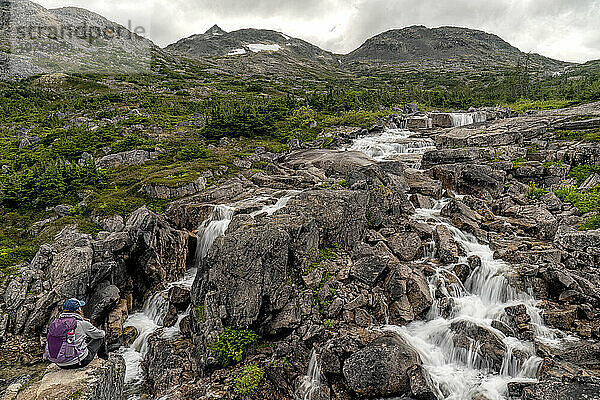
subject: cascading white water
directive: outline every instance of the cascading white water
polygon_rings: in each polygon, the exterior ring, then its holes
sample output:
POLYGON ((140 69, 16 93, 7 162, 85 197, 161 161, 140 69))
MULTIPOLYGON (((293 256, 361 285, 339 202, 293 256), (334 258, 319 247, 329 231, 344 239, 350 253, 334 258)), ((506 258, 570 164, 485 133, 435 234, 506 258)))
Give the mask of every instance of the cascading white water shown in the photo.
MULTIPOLYGON (((557 344, 553 331, 544 326, 534 298, 526 293, 520 293, 511 287, 505 275, 511 272, 511 267, 502 260, 497 260, 489 246, 480 243, 472 235, 464 233, 447 222, 440 214, 446 202, 438 200, 432 209, 417 209, 414 218, 423 222, 445 225, 450 231, 454 239, 465 250, 466 256, 460 257, 459 264, 468 263, 467 257, 478 256, 482 265, 474 270, 463 285, 453 272, 455 265, 432 266, 436 271, 429 281, 432 297, 436 298, 436 293, 451 299, 454 305, 449 316, 441 312, 436 301, 424 321, 416 321, 404 327, 386 325, 381 329, 397 333, 420 354, 424 366, 432 377, 440 399, 453 400, 470 400, 478 393, 491 400, 505 399, 506 385, 510 380, 525 380, 534 381, 541 362, 540 358, 536 357, 532 343, 508 337, 492 327, 492 321, 503 319, 505 307, 521 304, 525 304, 537 340, 557 344), (473 342, 468 350, 455 346, 451 323, 465 321, 483 327, 499 337, 507 348, 498 373, 492 366, 492 362, 481 354, 482 343, 473 342)), ((387 131, 382 134, 360 138, 354 141, 352 148, 379 160, 412 158, 413 152, 397 142, 399 136, 405 139, 411 135, 407 132, 387 131)), ((466 116, 457 114, 455 124, 460 125, 477 122, 486 116, 466 116)), ((426 245, 424 263, 435 256, 435 244, 430 243, 426 245)))
POLYGON ((296 400, 312 400, 313 395, 321 388, 321 370, 320 365, 317 354, 315 350, 313 350, 310 359, 308 368, 307 373, 303 378, 302 383, 296 393, 296 400))
MULTIPOLYGON (((182 280, 169 283, 166 290, 156 293, 148 299, 142 311, 129 315, 123 327, 133 327, 138 331, 138 336, 130 346, 121 348, 120 353, 124 358, 126 363, 125 390, 125 398, 131 400, 140 398, 138 394, 144 378, 140 364, 147 351, 147 341, 149 336, 161 328, 169 307, 168 294, 169 289, 174 286, 179 286, 190 289, 196 276, 197 268, 190 268, 182 280)), ((198 240, 196 256, 196 262, 205 257, 216 238, 223 235, 231 222, 235 209, 225 205, 214 206, 211 217, 202 224, 198 230, 198 240)), ((172 328, 163 328, 162 335, 167 338, 176 336, 180 332, 179 324, 183 318, 189 311, 179 316, 178 320, 172 328)))
POLYGON ((262 214, 272 215, 276 212, 285 207, 294 195, 300 193, 300 191, 291 190, 284 196, 279 199, 273 204, 265 205, 260 209, 249 214, 253 217, 258 216, 262 214))
MULTIPOLYGON (((142 310, 129 316, 123 327, 135 327, 139 335, 129 347, 120 348, 120 353, 126 361, 125 393, 124 398, 131 400, 139 399, 140 387, 144 379, 141 362, 147 351, 147 340, 150 335, 161 329, 161 338, 173 338, 180 334, 180 322, 190 311, 180 314, 176 323, 173 327, 163 327, 163 322, 169 307, 168 295, 169 289, 175 286, 191 289, 197 273, 197 266, 188 270, 182 280, 169 283, 164 291, 157 292, 147 300, 142 310)), ((197 234, 198 238, 195 257, 196 265, 207 255, 215 240, 219 237, 224 235, 232 220, 236 207, 225 205, 214 206, 211 216, 200 225, 197 234)), ((265 213, 271 215, 286 206, 289 201, 299 191, 289 191, 286 195, 277 200, 274 204, 267 205, 250 215, 255 216, 265 213)))
MULTIPOLYGON (((440 214, 444 202, 440 202, 432 209, 418 209, 415 218, 422 221, 433 221, 437 224, 443 224, 450 230, 455 240, 465 250, 466 255, 460 258, 459 263, 466 263, 469 256, 478 256, 481 260, 481 265, 470 276, 463 287, 454 288, 441 292, 453 299, 454 305, 451 316, 447 319, 441 316, 438 308, 434 305, 425 321, 414 322, 404 327, 387 326, 382 329, 397 333, 415 348, 422 358, 424 366, 430 373, 442 398, 450 400, 469 400, 478 392, 491 400, 505 399, 506 384, 512 380, 534 380, 541 360, 535 356, 532 344, 511 337, 507 337, 492 327, 492 320, 501 319, 505 308, 512 305, 525 304, 528 313, 532 318, 532 324, 539 339, 550 341, 554 340, 553 332, 542 325, 539 311, 535 306, 535 300, 527 294, 518 292, 511 287, 503 274, 511 269, 504 261, 494 259, 493 252, 488 246, 480 244, 473 236, 466 234, 444 221, 440 214), (458 321, 466 321, 486 328, 500 337, 507 349, 499 373, 493 371, 490 361, 477 352, 482 343, 473 343, 469 349, 458 348, 454 344, 451 324, 458 321), (515 349, 530 356, 523 362, 514 355, 515 349)), ((451 275, 454 265, 439 266, 437 273, 430 278, 430 288, 433 295, 442 287, 445 273, 451 275)))
POLYGON ((200 226, 197 233, 198 239, 196 250, 196 260, 197 262, 205 257, 216 238, 223 235, 231 222, 235 209, 226 205, 219 205, 214 208, 212 216, 200 226))
POLYGON ((486 122, 487 119, 485 113, 479 112, 475 112, 471 113, 450 113, 450 117, 452 122, 452 127, 457 127, 469 125, 476 123, 486 122))
POLYGON ((414 155, 419 156, 427 151, 435 148, 434 143, 428 139, 410 138, 415 134, 407 130, 399 129, 387 129, 383 133, 364 136, 353 141, 351 149, 362 152, 378 161, 392 160, 396 158, 400 155, 414 155))

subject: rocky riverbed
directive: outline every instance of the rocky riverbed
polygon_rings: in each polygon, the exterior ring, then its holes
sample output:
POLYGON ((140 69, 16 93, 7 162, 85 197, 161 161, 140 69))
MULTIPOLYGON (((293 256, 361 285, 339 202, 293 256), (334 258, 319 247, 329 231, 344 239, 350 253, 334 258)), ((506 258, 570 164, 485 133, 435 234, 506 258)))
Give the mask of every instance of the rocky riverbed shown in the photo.
POLYGON ((123 378, 125 398, 198 399, 237 398, 331 400, 362 398, 452 399, 461 400, 599 398, 600 283, 597 268, 600 263, 600 230, 577 230, 587 217, 552 193, 569 182, 569 169, 582 165, 600 165, 600 147, 596 143, 556 140, 554 131, 600 128, 600 103, 503 119, 497 109, 490 121, 445 129, 446 117, 414 114, 384 119, 369 132, 344 132, 333 140, 333 149, 302 148, 278 157, 259 151, 239 164, 264 161, 263 171, 248 169, 225 184, 172 202, 162 216, 142 208, 125 220, 117 216, 101 222, 105 229, 95 239, 72 228, 63 229, 53 244, 43 246, 30 264, 22 267, 18 276, 0 285, 1 305, 2 358, 24 368, 0 380, 0 388, 26 383, 41 359, 26 339, 36 343, 64 297, 78 296, 88 299, 87 316, 107 330, 111 348, 124 357, 127 372, 123 378), (400 129, 423 119, 428 119, 411 133, 400 129), (217 350, 233 342, 231 354, 217 350), (531 188, 545 188, 534 196, 531 188))

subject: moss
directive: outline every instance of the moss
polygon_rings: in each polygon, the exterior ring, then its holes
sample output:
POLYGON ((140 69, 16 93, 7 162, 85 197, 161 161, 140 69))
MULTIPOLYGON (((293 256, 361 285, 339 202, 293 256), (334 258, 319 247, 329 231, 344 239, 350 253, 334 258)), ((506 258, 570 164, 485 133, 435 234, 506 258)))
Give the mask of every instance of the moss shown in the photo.
POLYGON ((523 158, 519 158, 515 160, 513 160, 513 168, 518 168, 522 167, 525 162, 527 162, 527 160, 523 158))
POLYGON ((373 214, 371 210, 367 210, 366 213, 366 219, 369 227, 373 227, 374 223, 373 214))
POLYGON ((596 215, 588 218, 585 221, 579 228, 579 230, 583 231, 600 229, 600 215, 596 215))
POLYGON ((205 310, 204 306, 196 306, 193 311, 193 316, 197 323, 201 323, 205 321, 206 317, 205 316, 205 310))
POLYGON ((581 166, 576 166, 571 169, 569 173, 569 177, 576 179, 578 184, 581 185, 586 180, 594 173, 600 173, 600 165, 579 165, 581 166))
POLYGON ((226 327, 220 336, 218 341, 213 344, 210 348, 211 354, 223 368, 224 367, 241 362, 246 356, 251 351, 258 345, 259 337, 257 334, 250 330, 246 329, 237 329, 226 327))
POLYGON ((328 247, 322 248, 317 251, 316 249, 312 249, 312 251, 308 253, 310 257, 314 257, 316 254, 316 260, 308 265, 304 268, 303 275, 308 275, 317 269, 317 268, 321 267, 323 262, 325 261, 334 259, 337 255, 335 251, 341 247, 337 246, 335 247, 328 247))
POLYGON ((242 371, 234 379, 234 390, 237 395, 253 397, 259 390, 265 375, 265 371, 255 364, 251 364, 244 367, 242 371))
POLYGON ((546 168, 553 166, 561 168, 565 167, 561 160, 553 160, 555 161, 544 162, 543 165, 546 168))
POLYGON ((526 196, 527 197, 531 199, 538 199, 550 192, 542 188, 538 187, 537 187, 535 182, 530 182, 528 192, 526 196))
POLYGON ((77 400, 82 398, 83 396, 84 395, 82 390, 77 390, 68 395, 67 399, 70 400, 77 400))
POLYGON ((556 191, 555 194, 563 201, 572 203, 578 210, 581 214, 594 213, 600 212, 600 186, 587 191, 581 191, 573 187, 564 187, 556 191))

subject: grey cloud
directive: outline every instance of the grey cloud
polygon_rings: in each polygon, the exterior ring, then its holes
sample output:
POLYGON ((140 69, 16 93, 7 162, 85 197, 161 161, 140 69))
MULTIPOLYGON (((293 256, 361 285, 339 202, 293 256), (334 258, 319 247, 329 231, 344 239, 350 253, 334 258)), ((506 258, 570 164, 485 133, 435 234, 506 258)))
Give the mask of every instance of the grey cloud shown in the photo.
MULTIPOLYGON (((483 30, 498 35, 520 49, 570 61, 585 61, 600 58, 600 0, 418 0, 278 0, 122 0, 117 4, 126 5, 127 12, 152 13, 150 36, 156 43, 163 46, 195 33, 201 33, 216 23, 227 30, 251 27, 280 30, 287 34, 301 38, 334 52, 341 53, 352 51, 370 37, 383 31, 413 25, 424 25, 430 27, 449 25, 466 27, 483 30), (149 9, 154 8, 153 14, 149 9)), ((100 12, 110 19, 121 21, 128 20, 119 9, 111 9, 104 0, 39 0, 43 6, 75 5, 100 12)))

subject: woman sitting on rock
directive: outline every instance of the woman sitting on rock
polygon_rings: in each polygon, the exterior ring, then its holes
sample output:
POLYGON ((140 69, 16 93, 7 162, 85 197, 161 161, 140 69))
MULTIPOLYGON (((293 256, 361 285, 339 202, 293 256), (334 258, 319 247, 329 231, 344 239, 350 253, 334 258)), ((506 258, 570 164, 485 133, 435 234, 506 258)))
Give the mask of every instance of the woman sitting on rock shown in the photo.
POLYGON ((86 302, 73 298, 64 301, 63 311, 57 319, 53 321, 49 328, 44 358, 64 369, 73 369, 87 366, 94 358, 97 353, 99 357, 106 358, 105 345, 104 343, 105 331, 94 327, 88 320, 83 317, 82 308, 86 302))

